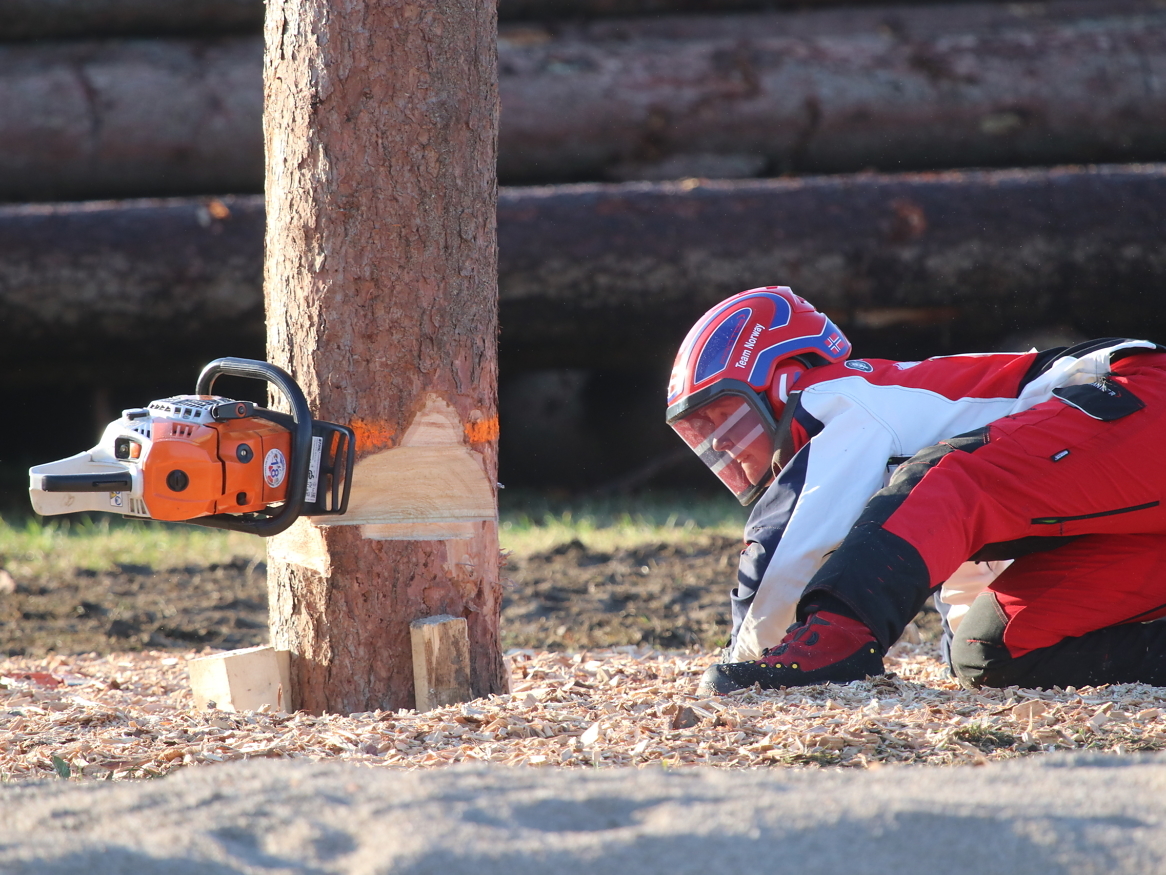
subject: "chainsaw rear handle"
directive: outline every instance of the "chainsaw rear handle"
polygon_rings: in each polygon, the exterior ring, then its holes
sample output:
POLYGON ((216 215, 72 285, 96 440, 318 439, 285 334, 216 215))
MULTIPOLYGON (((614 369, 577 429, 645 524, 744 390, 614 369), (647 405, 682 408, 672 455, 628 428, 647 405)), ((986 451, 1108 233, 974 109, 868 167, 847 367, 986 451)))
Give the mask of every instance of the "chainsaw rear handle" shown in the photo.
POLYGON ((119 491, 129 491, 133 489, 132 477, 129 472, 110 474, 75 474, 43 475, 41 489, 45 492, 68 493, 86 492, 93 493, 103 493, 119 491))
MULTIPOLYGON (((282 507, 272 516, 265 518, 249 518, 228 514, 219 514, 191 519, 186 522, 202 526, 234 530, 267 537, 277 534, 287 529, 300 516, 304 506, 312 443, 313 420, 306 398, 298 385, 288 373, 279 367, 263 361, 225 356, 206 365, 200 374, 196 386, 196 395, 210 395, 216 378, 225 375, 261 380, 276 386, 291 405, 291 449, 289 463, 287 495, 282 507)), ((257 408, 254 415, 265 418, 265 409, 257 408)), ((281 415, 279 424, 286 422, 281 415)))

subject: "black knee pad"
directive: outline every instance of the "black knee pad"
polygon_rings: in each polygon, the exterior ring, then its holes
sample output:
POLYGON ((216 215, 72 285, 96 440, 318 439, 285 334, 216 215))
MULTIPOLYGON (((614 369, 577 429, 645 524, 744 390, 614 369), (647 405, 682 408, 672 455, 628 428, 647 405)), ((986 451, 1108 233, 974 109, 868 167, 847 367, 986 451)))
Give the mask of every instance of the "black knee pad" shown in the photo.
POLYGON ((1005 687, 1013 685, 1029 688, 1078 687, 1117 683, 1142 683, 1166 686, 1166 621, 1124 624, 1100 629, 1013 657, 1005 646, 1003 640, 1007 619, 991 591, 978 596, 956 631, 951 648, 952 668, 961 684, 970 687, 1005 687))
POLYGON ((968 687, 991 686, 1007 686, 1015 681, 1010 678, 1013 659, 1004 644, 1004 632, 1008 619, 990 591, 978 596, 953 635, 950 654, 952 670, 961 684, 968 687))

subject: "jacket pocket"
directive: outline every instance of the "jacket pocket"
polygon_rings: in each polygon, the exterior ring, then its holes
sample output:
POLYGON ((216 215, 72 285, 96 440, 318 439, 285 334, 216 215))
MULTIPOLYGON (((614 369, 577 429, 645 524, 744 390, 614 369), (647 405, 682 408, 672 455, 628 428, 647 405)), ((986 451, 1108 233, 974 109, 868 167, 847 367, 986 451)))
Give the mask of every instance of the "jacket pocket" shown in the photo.
POLYGON ((1048 516, 1030 519, 1032 525, 1057 525, 1071 522, 1112 516, 1154 508, 1160 505, 1160 501, 1153 501, 1138 505, 1086 514, 1067 516, 1048 516))

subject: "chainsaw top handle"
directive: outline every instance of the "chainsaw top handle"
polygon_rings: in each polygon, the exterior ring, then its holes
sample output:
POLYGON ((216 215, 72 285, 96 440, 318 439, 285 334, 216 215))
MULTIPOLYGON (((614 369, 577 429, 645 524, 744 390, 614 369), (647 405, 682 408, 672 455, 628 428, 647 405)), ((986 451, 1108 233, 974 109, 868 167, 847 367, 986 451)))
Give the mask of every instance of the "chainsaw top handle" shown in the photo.
MULTIPOLYGON (((303 509, 308 479, 313 429, 311 412, 304 394, 292 377, 281 368, 263 361, 232 357, 225 357, 214 360, 205 366, 198 378, 196 389, 197 395, 210 395, 216 378, 225 375, 261 380, 276 386, 292 406, 291 450, 289 463, 287 495, 282 507, 272 516, 265 518, 249 518, 228 514, 220 514, 192 519, 187 522, 208 527, 228 529, 268 537, 286 530, 300 516, 303 509)), ((265 410, 257 407, 255 415, 263 418, 265 410)))

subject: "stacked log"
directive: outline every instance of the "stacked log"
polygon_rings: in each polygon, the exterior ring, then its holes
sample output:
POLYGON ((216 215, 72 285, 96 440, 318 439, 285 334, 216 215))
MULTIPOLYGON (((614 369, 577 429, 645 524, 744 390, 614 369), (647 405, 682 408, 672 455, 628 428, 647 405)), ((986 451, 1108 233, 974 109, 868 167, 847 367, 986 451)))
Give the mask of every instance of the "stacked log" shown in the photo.
POLYGON ((263 0, 5 0, 0 6, 0 40, 86 37, 138 34, 151 36, 200 33, 260 32, 262 26, 264 10, 263 0))
POLYGON ((575 186, 504 191, 499 202, 500 281, 504 348, 529 360, 633 366, 658 348, 667 356, 700 313, 728 295, 757 285, 788 284, 828 312, 872 354, 908 355, 993 347, 1004 335, 1035 326, 1062 325, 1092 334, 1166 335, 1166 306, 1159 302, 1166 265, 1166 165, 1041 170, 959 171, 920 175, 824 177, 783 180, 575 186))
POLYGON ((262 190, 262 44, 259 38, 246 36, 199 39, 136 40, 16 44, 0 47, 0 200, 41 200, 262 190))
MULTIPOLYGON (((1166 160, 1166 9, 1159 0, 1056 0, 1023 4, 953 2, 885 7, 864 0, 499 0, 502 109, 499 166, 503 183, 588 183, 502 190, 499 200, 501 352, 507 481, 514 483, 541 458, 535 483, 585 486, 655 457, 671 464, 674 439, 658 422, 659 391, 677 341, 706 306, 744 287, 789 283, 832 314, 865 354, 903 357, 996 347, 1007 334, 1041 326, 1079 334, 1166 336, 1166 307, 1158 302, 1166 271, 1166 164, 1046 168, 1050 165, 1166 160), (572 415, 539 419, 530 405, 535 384, 572 415), (949 167, 1042 166, 1046 169, 950 171, 949 167)), ((16 419, 40 415, 46 398, 105 423, 117 408, 160 391, 184 391, 201 363, 221 354, 263 355, 262 237, 262 187, 260 2, 248 0, 5 0, 0 11, 0 125, 0 201, 149 196, 148 200, 0 206, 0 377, 16 419)), ((88 416, 72 417, 36 454, 64 454, 87 442, 88 416)), ((8 463, 34 450, 14 433, 0 448, 8 463)))
MULTIPOLYGON (((763 176, 793 173, 1156 160, 1166 154, 1166 10, 1152 0, 1066 0, 1052 3, 677 17, 504 27, 499 44, 502 104, 499 173, 503 183, 763 176)), ((209 38, 10 45, 0 47, 0 200, 36 200, 262 191, 261 48, 258 36, 209 38)))
MULTIPOLYGON (((741 289, 769 283, 787 283, 825 309, 872 354, 907 354, 992 346, 1004 334, 1034 325, 1068 325, 1088 333, 1166 336, 1166 245, 1166 166, 1065 168, 1048 171, 988 171, 787 180, 612 184, 503 189, 498 203, 503 362, 511 370, 533 367, 633 367, 665 360, 696 317, 713 303, 741 289)), ((263 228, 261 197, 0 208, 0 372, 50 351, 57 372, 120 367, 141 356, 144 342, 186 368, 213 353, 262 348, 263 300, 260 283, 263 228)))
POLYGON ((252 353, 262 357, 264 329, 262 278, 264 215, 262 196, 22 205, 0 208, 0 358, 4 385, 69 384, 81 377, 101 383, 117 383, 149 372, 189 378, 195 363, 222 355, 252 353))
MULTIPOLYGON (((6 0, 0 7, 0 40, 87 37, 103 35, 187 35, 198 33, 260 32, 264 11, 264 0, 6 0)), ((880 2, 880 0, 497 0, 500 20, 548 20, 699 12, 712 13, 754 10, 799 9, 880 2)))
POLYGON ((520 41, 503 34, 500 56, 503 103, 499 172, 502 179, 526 182, 605 178, 647 178, 855 171, 870 167, 888 171, 964 166, 1002 166, 1151 159, 1166 155, 1166 90, 1159 84, 1166 73, 1166 9, 1138 2, 1123 8, 1109 2, 1000 7, 994 6, 731 16, 714 19, 641 20, 526 30, 520 41))

